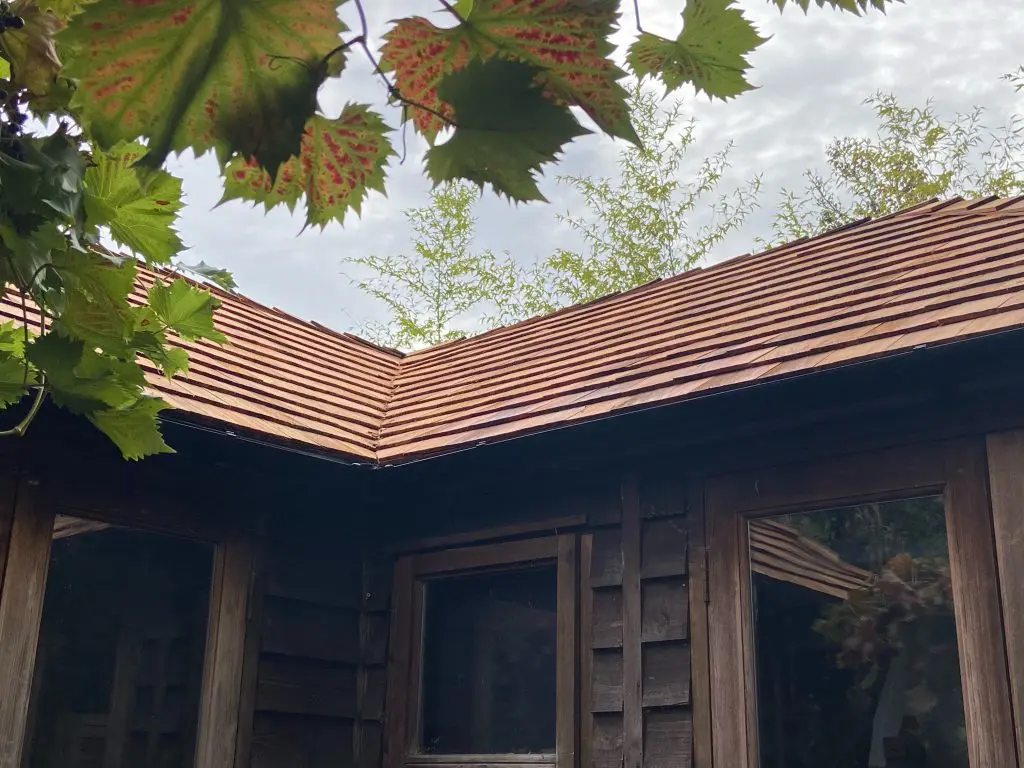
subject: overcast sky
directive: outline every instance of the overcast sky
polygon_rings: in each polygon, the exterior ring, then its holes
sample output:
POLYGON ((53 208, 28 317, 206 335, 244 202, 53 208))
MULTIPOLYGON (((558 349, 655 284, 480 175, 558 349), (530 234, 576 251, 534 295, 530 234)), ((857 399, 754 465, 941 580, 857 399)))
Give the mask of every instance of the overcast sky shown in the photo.
MULTIPOLYGON (((1022 112, 1022 98, 999 77, 1024 62, 1024 4, 1017 0, 908 0, 885 15, 874 13, 862 18, 816 9, 806 16, 794 9, 781 16, 767 0, 741 0, 740 4, 770 40, 752 57, 754 83, 760 88, 728 103, 711 102, 680 90, 689 112, 698 120, 697 143, 690 152, 695 160, 733 140, 731 177, 723 180, 724 191, 759 173, 764 175, 762 209, 715 254, 716 261, 750 250, 755 237, 765 234, 780 188, 798 186, 803 168, 824 163, 824 147, 833 136, 874 133, 873 114, 861 101, 878 89, 895 92, 904 102, 917 104, 932 96, 944 117, 977 105, 987 106, 990 123, 999 124, 1013 111, 1022 112)), ((259 301, 340 330, 352 330, 365 321, 382 318, 382 308, 350 285, 345 257, 404 252, 410 239, 402 209, 425 203, 430 184, 421 176, 422 147, 411 132, 406 162, 391 164, 387 198, 373 194, 364 206, 362 219, 350 216, 346 224, 301 233, 302 216, 280 208, 268 214, 237 201, 213 209, 222 191, 214 161, 185 156, 171 161, 170 169, 183 177, 187 203, 180 230, 191 251, 185 261, 203 261, 232 270, 242 292, 259 301)), ((552 203, 513 207, 486 193, 478 207, 477 245, 531 260, 576 241, 554 221, 556 211, 579 211, 579 202, 554 182, 552 170, 541 188, 552 203)), ((597 133, 571 144, 558 171, 599 175, 614 174, 618 143, 597 133)), ((342 80, 326 86, 320 100, 328 114, 336 114, 347 100, 382 104, 381 92, 366 66, 356 58, 342 80)), ((670 36, 677 34, 682 0, 640 0, 644 28, 670 36)), ((428 0, 370 0, 371 34, 385 30, 387 19, 433 8, 428 0)), ((385 113, 392 126, 399 120, 397 109, 385 113)))

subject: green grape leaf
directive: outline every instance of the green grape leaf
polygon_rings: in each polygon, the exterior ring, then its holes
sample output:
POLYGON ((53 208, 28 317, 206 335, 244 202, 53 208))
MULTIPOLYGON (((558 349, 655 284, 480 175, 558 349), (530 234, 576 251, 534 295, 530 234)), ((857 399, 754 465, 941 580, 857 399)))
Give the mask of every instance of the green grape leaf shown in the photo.
POLYGON ((472 48, 466 35, 458 29, 444 29, 421 17, 399 19, 385 35, 380 60, 382 71, 393 72, 397 89, 406 101, 406 118, 430 143, 452 121, 452 109, 438 97, 436 89, 441 79, 448 73, 465 67, 471 57, 472 48))
POLYGON ((24 329, 9 321, 0 324, 0 410, 18 402, 29 392, 28 387, 38 382, 35 371, 25 358, 24 351, 24 329))
POLYGON ((10 65, 6 58, 0 57, 0 79, 9 79, 11 74, 10 65))
POLYGON ((123 407, 132 403, 141 395, 145 382, 143 371, 134 360, 128 361, 101 354, 78 339, 72 339, 58 333, 50 332, 33 339, 26 350, 26 356, 45 377, 54 403, 77 414, 85 414, 98 409, 123 407))
MULTIPOLYGON (((872 8, 885 12, 888 4, 896 2, 903 3, 905 0, 813 0, 816 5, 821 8, 828 6, 834 9, 851 13, 858 15, 872 8)), ((771 0, 781 11, 788 5, 796 5, 806 13, 809 9, 812 0, 771 0)))
POLYGON ((280 164, 298 152, 305 121, 315 111, 316 91, 330 71, 337 71, 340 54, 327 58, 338 47, 343 26, 336 13, 336 3, 317 0, 149 0, 129 3, 124 0, 97 0, 71 20, 60 41, 77 50, 65 71, 79 82, 73 102, 79 116, 101 147, 108 148, 123 140, 147 137, 148 153, 139 161, 146 167, 159 168, 169 153, 192 148, 198 156, 213 149, 222 165, 237 153, 254 159, 274 176, 280 164))
POLYGON ((183 268, 210 281, 224 290, 230 292, 235 292, 238 286, 232 274, 228 269, 220 268, 208 264, 204 261, 201 261, 196 264, 190 265, 183 265, 183 268))
POLYGON ((115 264, 92 252, 66 251, 55 255, 53 265, 62 278, 65 291, 65 306, 54 321, 56 330, 84 341, 93 346, 102 348, 106 353, 122 356, 128 356, 128 345, 135 328, 135 319, 127 299, 133 287, 136 271, 134 262, 130 260, 115 264))
POLYGON ((33 0, 16 0, 8 6, 11 14, 22 18, 24 25, 21 29, 9 28, 0 33, 0 51, 10 64, 12 82, 17 86, 25 87, 29 92, 29 99, 45 96, 53 85, 61 68, 61 62, 54 43, 54 36, 65 25, 55 14, 40 9, 33 0))
POLYGON ((226 342, 226 337, 214 327, 213 312, 219 305, 219 301, 209 292, 193 286, 185 280, 179 278, 168 284, 156 280, 148 292, 149 306, 162 323, 186 339, 204 338, 220 343, 226 342))
POLYGON ((160 411, 168 407, 162 399, 153 397, 141 397, 130 405, 115 409, 98 410, 88 414, 88 419, 119 448, 124 458, 130 460, 138 460, 147 456, 164 453, 175 453, 164 440, 160 431, 157 416, 160 411))
POLYGON ((88 224, 108 226, 112 239, 152 264, 166 264, 185 247, 174 227, 181 206, 181 180, 160 168, 141 173, 134 165, 147 151, 143 145, 135 143, 120 143, 107 152, 93 152, 93 166, 86 171, 84 204, 88 224))
POLYGON ((576 137, 587 133, 568 109, 547 99, 537 81, 538 68, 520 62, 494 59, 487 62, 474 62, 464 69, 446 76, 438 88, 441 97, 453 106, 458 117, 458 125, 449 141, 426 151, 427 172, 435 184, 460 179, 471 181, 482 188, 488 183, 499 193, 517 201, 544 200, 537 185, 536 174, 544 163, 553 161, 566 143, 576 137))
POLYGON ((281 166, 276 181, 272 182, 270 175, 253 162, 237 159, 225 168, 225 190, 222 202, 232 199, 243 199, 262 203, 267 209, 283 203, 292 211, 302 197, 306 202, 306 226, 318 225, 322 228, 333 219, 342 223, 350 210, 360 215, 362 204, 371 189, 384 193, 385 169, 388 159, 395 154, 386 134, 389 129, 380 116, 362 105, 348 104, 336 120, 316 115, 307 123, 300 154, 281 166))
POLYGON ((692 83, 698 92, 703 92, 712 98, 729 99, 753 88, 744 77, 750 65, 746 56, 766 40, 733 4, 733 0, 687 0, 683 13, 683 30, 676 40, 669 40, 644 31, 630 47, 627 59, 638 77, 657 76, 663 81, 668 93, 687 83, 692 83))

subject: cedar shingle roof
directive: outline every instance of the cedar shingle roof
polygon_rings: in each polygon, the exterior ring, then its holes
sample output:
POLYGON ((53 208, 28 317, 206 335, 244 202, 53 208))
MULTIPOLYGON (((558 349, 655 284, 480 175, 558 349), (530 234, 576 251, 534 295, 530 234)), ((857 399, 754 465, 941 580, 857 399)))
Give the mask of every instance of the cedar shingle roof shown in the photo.
MULTIPOLYGON (((264 436, 359 459, 391 463, 604 416, 908 350, 1024 326, 1024 198, 932 203, 813 238, 693 271, 543 317, 404 356, 223 292, 216 322, 231 344, 222 348, 206 343, 185 345, 192 358, 189 375, 171 381, 152 375, 151 386, 177 409, 264 436)), ((4 304, 0 314, 14 317, 13 306, 4 304)), ((153 275, 140 277, 140 294, 153 275)))

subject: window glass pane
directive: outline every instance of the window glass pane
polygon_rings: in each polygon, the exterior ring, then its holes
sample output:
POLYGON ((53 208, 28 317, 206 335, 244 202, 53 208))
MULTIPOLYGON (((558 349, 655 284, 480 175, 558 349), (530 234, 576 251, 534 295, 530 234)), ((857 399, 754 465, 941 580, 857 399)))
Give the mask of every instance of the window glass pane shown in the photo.
POLYGON ((197 725, 213 551, 211 545, 58 516, 54 531, 29 719, 30 731, 26 765, 35 768, 183 768, 191 766, 197 725))
POLYGON ((749 530, 756 655, 759 740, 762 768, 959 768, 968 766, 965 727, 942 498, 931 497, 751 520, 749 530))
POLYGON ((442 579, 426 583, 421 747, 426 753, 452 754, 550 753, 555 746, 556 569, 552 566, 442 579))

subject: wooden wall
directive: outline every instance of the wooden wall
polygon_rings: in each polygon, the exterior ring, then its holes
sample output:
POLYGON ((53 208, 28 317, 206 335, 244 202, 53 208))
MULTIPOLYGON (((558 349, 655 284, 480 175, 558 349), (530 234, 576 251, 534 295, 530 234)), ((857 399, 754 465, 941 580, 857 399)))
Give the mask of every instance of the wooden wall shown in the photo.
MULTIPOLYGON (((688 768, 693 764, 687 522, 684 492, 681 482, 625 479, 620 483, 592 474, 553 486, 536 484, 477 515, 488 520, 479 533, 526 520, 541 534, 545 517, 564 521, 574 515, 582 543, 580 586, 580 768, 688 768)), ((374 544, 378 554, 343 554, 336 550, 269 542, 251 756, 252 768, 377 768, 381 765, 391 578, 394 559, 386 545, 374 544)), ((437 509, 437 524, 420 528, 467 543, 473 540, 472 513, 457 499, 446 495, 444 505, 421 503, 419 524, 437 509)), ((475 494, 469 487, 460 495, 470 508, 475 494)), ((389 549, 405 550, 404 540, 389 549)))
POLYGON ((253 768, 373 768, 381 763, 391 569, 389 560, 368 559, 333 548, 269 542, 262 600, 262 630, 259 648, 250 763, 253 768))
POLYGON ((627 479, 621 488, 621 515, 617 521, 594 528, 589 546, 584 548, 583 601, 584 661, 582 751, 583 765, 604 768, 684 768, 692 765, 691 671, 686 508, 681 486, 662 487, 627 479))

